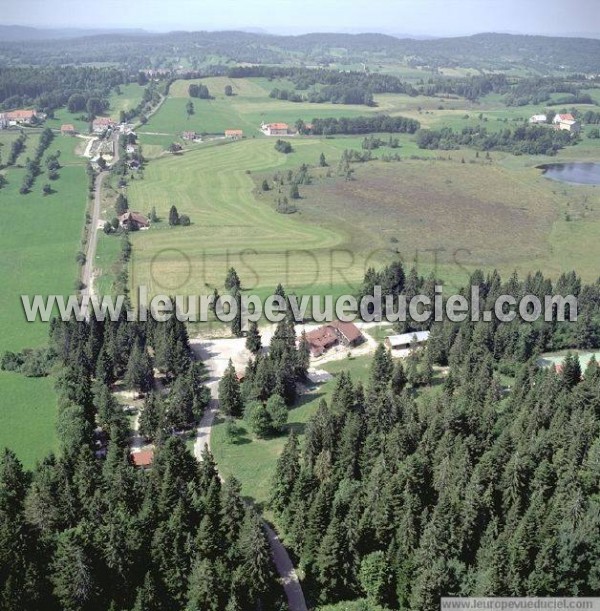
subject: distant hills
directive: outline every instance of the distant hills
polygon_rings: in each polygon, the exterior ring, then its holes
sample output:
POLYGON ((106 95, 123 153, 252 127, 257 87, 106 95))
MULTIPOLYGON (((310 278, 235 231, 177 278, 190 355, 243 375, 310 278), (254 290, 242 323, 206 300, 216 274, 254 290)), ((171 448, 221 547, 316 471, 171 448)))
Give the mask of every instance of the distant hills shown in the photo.
POLYGON ((480 70, 506 72, 523 69, 540 74, 572 72, 600 74, 600 39, 555 37, 496 33, 485 33, 469 36, 442 38, 406 38, 401 36, 377 33, 317 33, 284 36, 252 31, 215 31, 152 33, 143 30, 105 29, 58 29, 48 30, 17 26, 0 26, 0 64, 53 64, 72 63, 75 56, 78 63, 109 62, 126 65, 132 69, 143 69, 150 66, 176 68, 187 60, 189 64, 198 66, 209 57, 212 63, 295 64, 302 62, 309 65, 380 63, 384 59, 430 70, 458 67, 480 70))
POLYGON ((149 33, 142 29, 96 29, 74 28, 49 29, 15 25, 0 25, 0 41, 4 41, 8 42, 12 41, 49 40, 76 38, 106 34, 119 34, 135 36, 149 33))

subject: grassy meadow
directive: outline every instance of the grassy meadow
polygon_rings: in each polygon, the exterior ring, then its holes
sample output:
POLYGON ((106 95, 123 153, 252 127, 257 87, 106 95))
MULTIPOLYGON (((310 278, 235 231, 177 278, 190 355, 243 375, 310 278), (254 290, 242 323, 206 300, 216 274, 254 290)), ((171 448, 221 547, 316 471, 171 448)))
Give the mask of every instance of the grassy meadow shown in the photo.
MULTIPOLYGON (((87 180, 85 174, 85 164, 73 154, 74 140, 68 137, 57 136, 48 151, 61 150, 60 178, 51 184, 56 193, 43 197, 42 186, 48 180, 44 174, 37 177, 32 192, 24 196, 18 193, 25 170, 15 166, 3 171, 9 183, 0 192, 0 253, 4 262, 0 269, 0 279, 3 289, 0 295, 0 352, 39 346, 46 342, 48 329, 45 323, 27 323, 19 300, 21 294, 70 294, 78 271, 74 256, 79 247, 85 212, 87 180)), ((56 403, 52 379, 31 379, 12 373, 0 372, 0 447, 7 446, 14 450, 27 467, 31 465, 56 447, 55 419, 56 403)), ((17 161, 18 166, 36 147, 36 136, 29 136, 26 149, 17 161)), ((4 143, 12 137, 12 133, 7 132, 1 135, 4 143)), ((3 156, 7 147, 2 147, 3 156)))
POLYGON ((322 385, 309 389, 289 412, 288 424, 285 432, 279 436, 265 439, 258 439, 253 435, 244 421, 236 421, 238 428, 235 438, 231 440, 227 438, 225 422, 222 418, 218 420, 212 431, 211 442, 211 449, 219 466, 220 471, 224 477, 234 476, 242 483, 242 493, 260 504, 265 504, 269 497, 271 483, 278 457, 284 447, 289 431, 294 430, 301 441, 303 437, 306 423, 315 412, 321 399, 328 400, 335 388, 335 374, 347 370, 355 382, 367 383, 372 357, 366 356, 353 358, 347 358, 325 364, 322 368, 334 375, 332 379, 322 385))

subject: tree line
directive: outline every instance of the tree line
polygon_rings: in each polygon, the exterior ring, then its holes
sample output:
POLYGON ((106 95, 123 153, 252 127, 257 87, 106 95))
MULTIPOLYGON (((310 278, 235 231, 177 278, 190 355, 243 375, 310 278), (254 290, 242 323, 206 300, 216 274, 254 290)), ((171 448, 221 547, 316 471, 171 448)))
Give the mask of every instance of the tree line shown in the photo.
POLYGON ((416 120, 403 117, 393 117, 386 115, 381 115, 377 114, 372 116, 363 116, 351 118, 347 117, 335 118, 315 118, 312 122, 312 127, 300 126, 300 133, 311 133, 315 135, 358 134, 364 134, 381 132, 392 133, 403 133, 414 134, 420 127, 420 123, 416 120))
POLYGON ((566 146, 576 144, 579 140, 578 135, 564 130, 559 130, 537 125, 519 125, 518 127, 501 129, 497 131, 489 131, 484 127, 465 127, 459 132, 447 127, 438 130, 426 129, 419 130, 417 134, 417 144, 421 149, 438 150, 450 150, 467 147, 485 151, 505 151, 518 155, 522 154, 533 155, 555 155, 558 151, 566 146))

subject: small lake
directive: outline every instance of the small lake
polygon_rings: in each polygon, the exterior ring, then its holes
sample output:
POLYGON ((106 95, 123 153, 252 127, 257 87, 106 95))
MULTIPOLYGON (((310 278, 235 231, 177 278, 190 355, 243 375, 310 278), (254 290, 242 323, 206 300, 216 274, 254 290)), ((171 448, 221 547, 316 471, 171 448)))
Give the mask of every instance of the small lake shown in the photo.
POLYGON ((557 181, 575 184, 596 185, 600 185, 600 163, 596 162, 590 162, 586 163, 580 162, 564 163, 547 164, 539 166, 539 169, 543 170, 543 176, 557 181))

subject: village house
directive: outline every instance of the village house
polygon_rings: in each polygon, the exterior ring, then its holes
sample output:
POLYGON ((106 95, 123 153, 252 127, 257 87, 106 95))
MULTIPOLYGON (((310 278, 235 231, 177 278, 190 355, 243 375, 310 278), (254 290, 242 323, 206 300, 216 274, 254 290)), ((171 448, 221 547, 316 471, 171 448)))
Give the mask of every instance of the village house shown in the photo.
POLYGON ((108 117, 98 117, 92 121, 92 129, 93 133, 102 133, 108 129, 116 127, 116 122, 112 119, 108 117))
POLYGON ((38 113, 34 110, 24 110, 22 109, 9 112, 5 114, 9 126, 13 126, 30 124, 34 122, 37 117, 38 119, 38 113))
POLYGON ((575 118, 572 114, 569 113, 565 114, 556 114, 553 120, 553 125, 558 125, 563 122, 574 121, 575 121, 575 118))
POLYGON ((129 211, 119 217, 119 223, 121 227, 128 230, 132 231, 147 229, 150 227, 150 221, 143 215, 138 212, 133 211, 129 211))
POLYGON ((261 128, 264 133, 268 136, 280 136, 289 134, 289 128, 288 124, 284 123, 273 123, 269 124, 263 124, 261 128))
POLYGON ((400 334, 386 337, 384 341, 385 345, 391 350, 408 350, 419 347, 423 347, 429 338, 431 332, 427 331, 419 331, 417 332, 400 334))
POLYGON ((77 133, 75 127, 71 124, 63 124, 60 129, 61 133, 61 135, 69 135, 73 136, 77 133))
POLYGON ((144 470, 151 468, 153 462, 154 456, 154 451, 152 448, 147 450, 143 450, 136 452, 132 452, 130 456, 133 464, 135 467, 140 468, 144 470))
POLYGON ((225 137, 229 139, 235 140, 239 140, 243 138, 243 130, 237 129, 227 129, 229 130, 225 130, 225 137))
POLYGON ((188 141, 194 141, 198 136, 196 132, 194 131, 184 131, 182 134, 182 139, 188 141))
POLYGON ((529 118, 529 123, 532 124, 543 124, 547 123, 547 115, 543 114, 539 114, 537 115, 533 115, 533 116, 529 118))
POLYGON ((571 121, 561 121, 558 125, 558 129, 565 131, 568 131, 574 133, 579 133, 581 130, 580 124, 575 120, 571 121))
POLYGON ((361 332, 353 323, 346 322, 335 321, 307 333, 306 338, 308 342, 311 355, 314 357, 318 357, 324 354, 328 350, 340 344, 347 347, 355 346, 361 343, 364 339, 361 332))

